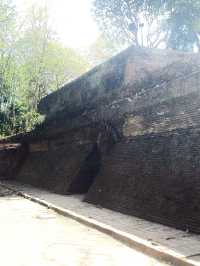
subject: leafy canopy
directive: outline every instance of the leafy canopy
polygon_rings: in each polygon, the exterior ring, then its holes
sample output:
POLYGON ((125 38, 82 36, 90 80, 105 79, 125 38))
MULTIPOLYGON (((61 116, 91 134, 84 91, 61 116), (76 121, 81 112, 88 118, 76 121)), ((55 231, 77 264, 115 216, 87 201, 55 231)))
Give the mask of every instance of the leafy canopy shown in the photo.
POLYGON ((72 49, 63 47, 57 39, 56 35, 51 26, 47 8, 33 5, 27 11, 23 19, 17 14, 16 9, 11 0, 0 0, 0 136, 15 134, 22 131, 26 131, 32 129, 35 124, 39 121, 39 116, 37 113, 37 106, 40 99, 54 90, 58 89, 61 85, 85 72, 88 68, 88 63, 78 54, 72 49))
POLYGON ((111 38, 116 42, 120 41, 120 44, 132 44, 151 47, 155 47, 162 46, 175 49, 184 50, 192 50, 195 48, 200 48, 200 0, 94 0, 93 13, 101 29, 111 38))

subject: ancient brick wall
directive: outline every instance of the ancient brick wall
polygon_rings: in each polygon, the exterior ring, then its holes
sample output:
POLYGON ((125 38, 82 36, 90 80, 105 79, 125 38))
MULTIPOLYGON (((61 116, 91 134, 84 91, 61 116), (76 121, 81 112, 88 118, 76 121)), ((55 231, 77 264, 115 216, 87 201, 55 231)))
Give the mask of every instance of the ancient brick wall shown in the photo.
POLYGON ((83 128, 78 131, 68 132, 68 134, 60 135, 53 138, 49 138, 44 140, 31 142, 28 144, 29 150, 26 159, 19 172, 15 178, 21 182, 48 189, 55 192, 63 194, 73 193, 86 193, 89 187, 88 187, 93 180, 92 178, 95 174, 93 172, 99 156, 95 157, 96 139, 96 131, 86 128, 83 128))
POLYGON ((42 99, 38 106, 39 112, 45 115, 50 119, 56 113, 63 112, 69 117, 73 117, 88 109, 96 108, 98 105, 113 104, 133 97, 132 106, 135 98, 139 104, 138 94, 142 94, 149 89, 157 86, 157 90, 160 94, 161 92, 158 87, 161 83, 162 86, 171 80, 174 80, 182 76, 182 77, 193 72, 198 71, 200 59, 199 55, 186 54, 182 53, 177 53, 172 51, 151 49, 140 49, 133 47, 131 47, 103 64, 95 68, 78 79, 66 85, 61 89, 42 99))
POLYGON ((101 169, 86 197, 85 201, 96 204, 127 214, 134 215, 147 219, 186 230, 186 229, 200 233, 200 205, 199 207, 200 196, 200 128, 194 129, 183 129, 163 134, 152 134, 124 139, 115 145, 103 159, 101 169))
POLYGON ((0 179, 7 179, 14 178, 14 173, 17 173, 21 165, 22 163, 23 165, 23 160, 26 155, 26 149, 19 144, 0 144, 0 179))
POLYGON ((85 199, 91 203, 98 204, 111 209, 145 218, 183 229, 187 229, 200 233, 200 212, 198 204, 200 199, 200 162, 200 55, 194 54, 178 53, 171 51, 140 49, 132 47, 55 92, 44 98, 39 105, 39 111, 46 116, 45 121, 31 132, 8 138, 7 142, 18 142, 28 148, 25 159, 15 178, 20 181, 52 190, 59 193, 85 193, 90 189, 85 199))

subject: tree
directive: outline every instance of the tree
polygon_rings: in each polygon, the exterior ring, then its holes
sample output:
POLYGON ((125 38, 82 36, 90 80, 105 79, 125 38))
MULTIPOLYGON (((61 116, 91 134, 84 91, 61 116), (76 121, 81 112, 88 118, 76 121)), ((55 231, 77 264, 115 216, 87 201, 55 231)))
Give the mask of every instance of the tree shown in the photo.
POLYGON ((25 106, 21 103, 16 101, 15 103, 13 100, 13 102, 8 105, 7 105, 5 109, 1 108, 0 113, 0 136, 6 136, 16 134, 20 132, 22 132, 26 130, 26 115, 27 113, 26 106, 25 106))
POLYGON ((3 135, 11 133, 11 131, 15 129, 16 121, 16 117, 19 110, 15 108, 16 92, 16 67, 14 59, 13 61, 14 55, 14 49, 13 45, 15 37, 15 29, 16 25, 15 21, 16 17, 16 13, 14 7, 10 1, 6 0, 0 0, 0 135, 3 135), (12 121, 12 127, 11 124, 11 119, 12 121))
POLYGON ((21 97, 24 97, 28 104, 30 110, 36 111, 38 102, 41 98, 47 94, 48 86, 46 79, 45 58, 49 44, 54 38, 54 34, 50 27, 49 23, 48 12, 46 7, 38 7, 34 5, 28 10, 24 23, 21 34, 18 40, 16 50, 19 64, 18 66, 20 73, 20 82, 21 80, 20 89, 21 97))
POLYGON ((93 11, 97 21, 101 29, 116 42, 129 44, 131 43, 137 46, 158 47, 162 45, 166 47, 184 50, 191 50, 195 47, 200 48, 199 42, 200 28, 200 0, 94 0, 94 6, 93 11))
POLYGON ((64 47, 64 46, 57 41, 52 41, 48 43, 48 44, 44 58, 45 72, 46 80, 48 84, 47 85, 47 90, 46 94, 47 94, 59 88, 65 83, 76 78, 78 76, 82 74, 87 71, 90 67, 89 63, 81 56, 73 50, 74 49, 64 47))
POLYGON ((18 65, 20 81, 19 91, 18 93, 23 101, 27 103, 28 108, 27 119, 27 127, 32 128, 29 126, 35 124, 35 120, 38 102, 46 95, 55 90, 68 81, 76 77, 84 72, 88 69, 88 64, 84 59, 71 49, 63 47, 56 38, 56 35, 52 29, 49 20, 48 11, 46 7, 32 6, 29 10, 22 31, 22 33, 17 43, 16 51, 19 64, 18 65))
POLYGON ((107 60, 116 54, 119 50, 117 46, 109 39, 103 34, 101 34, 98 38, 89 48, 88 54, 88 58, 93 66, 95 66, 107 60))
POLYGON ((40 119, 39 115, 37 112, 37 106, 40 99, 54 90, 58 89, 61 85, 83 73, 88 69, 89 64, 72 49, 63 47, 57 39, 54 31, 53 31, 49 21, 48 11, 46 7, 37 6, 33 5, 28 11, 25 18, 20 19, 17 15, 15 8, 9 0, 0 0, 0 136, 15 134, 21 131, 31 130, 40 119))
POLYGON ((31 109, 35 110, 37 109, 37 105, 41 98, 53 91, 59 88, 62 84, 86 71, 88 65, 85 60, 84 60, 71 49, 63 47, 56 39, 56 36, 50 26, 47 7, 38 7, 32 6, 28 14, 23 33, 18 42, 18 47, 17 47, 19 62, 20 62, 19 66, 21 74, 21 89, 27 100, 31 109))
POLYGON ((192 51, 196 47, 200 51, 200 0, 180 0, 173 2, 173 7, 169 6, 168 9, 170 12, 170 14, 165 22, 165 31, 168 32, 167 46, 176 49, 187 51, 192 51))

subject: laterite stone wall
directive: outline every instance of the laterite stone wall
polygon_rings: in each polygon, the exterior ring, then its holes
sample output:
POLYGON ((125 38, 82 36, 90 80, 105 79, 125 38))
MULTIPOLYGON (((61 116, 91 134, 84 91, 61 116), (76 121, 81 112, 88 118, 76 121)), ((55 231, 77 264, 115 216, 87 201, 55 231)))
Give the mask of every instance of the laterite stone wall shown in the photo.
POLYGON ((39 141, 39 140, 29 143, 29 149, 26 158, 15 179, 23 183, 30 184, 37 187, 45 188, 60 194, 76 193, 86 193, 89 188, 90 182, 92 182, 98 158, 95 152, 96 146, 94 139, 96 138, 94 130, 88 130, 88 128, 82 128, 81 130, 69 132, 65 134, 39 141))
POLYGON ((86 196, 85 200, 90 203, 96 204, 127 214, 133 215, 182 229, 200 233, 200 132, 200 128, 193 128, 177 130, 162 134, 152 134, 123 139, 122 141, 116 144, 103 160, 101 170, 96 179, 93 185, 86 196))
MULTIPOLYGON (((48 189, 58 193, 66 194, 86 193, 85 200, 92 203, 124 213, 137 216, 186 230, 200 233, 200 76, 200 54, 179 53, 174 51, 131 47, 108 61, 42 99, 38 106, 38 111, 45 116, 44 122, 29 133, 11 137, 1 142, 17 142, 27 149, 21 160, 17 171, 12 171, 14 178, 19 181, 48 189)), ((4 160, 4 171, 13 160, 0 158, 0 167, 4 160)))
POLYGON ((23 163, 24 158, 26 155, 26 149, 19 144, 0 144, 0 179, 10 179, 14 178, 14 173, 16 173, 20 170, 19 169, 23 163))

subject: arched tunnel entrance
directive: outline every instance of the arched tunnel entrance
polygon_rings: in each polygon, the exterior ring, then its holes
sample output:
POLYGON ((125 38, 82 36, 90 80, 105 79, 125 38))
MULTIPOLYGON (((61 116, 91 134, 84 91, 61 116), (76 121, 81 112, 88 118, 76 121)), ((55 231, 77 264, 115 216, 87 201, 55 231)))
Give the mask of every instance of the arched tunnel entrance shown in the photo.
POLYGON ((101 154, 98 148, 98 146, 99 145, 95 144, 92 150, 85 160, 78 173, 75 179, 71 184, 68 191, 69 194, 83 194, 87 193, 89 189, 92 185, 96 176, 98 173, 100 169, 101 159, 101 154))

